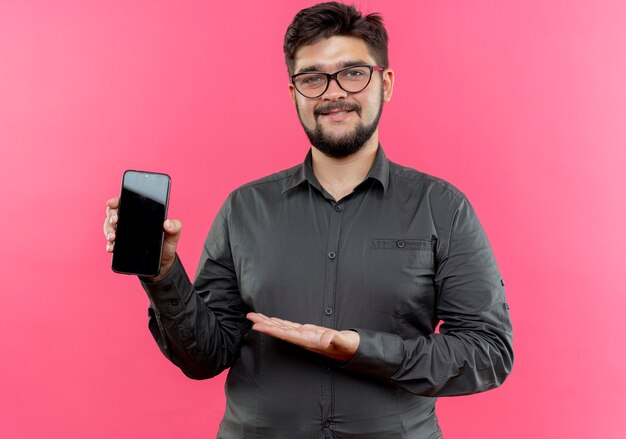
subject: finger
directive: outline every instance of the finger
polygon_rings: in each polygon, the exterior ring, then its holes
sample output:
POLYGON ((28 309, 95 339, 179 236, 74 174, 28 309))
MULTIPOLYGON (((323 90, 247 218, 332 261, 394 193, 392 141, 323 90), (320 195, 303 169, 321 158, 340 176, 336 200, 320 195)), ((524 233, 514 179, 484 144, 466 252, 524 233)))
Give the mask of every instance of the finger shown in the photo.
POLYGON ((107 242, 106 246, 106 250, 108 253, 112 253, 114 250, 114 242, 107 242))
POLYGON ((282 319, 275 317, 268 317, 262 314, 258 313, 248 313, 247 317, 250 321, 261 323, 265 323, 269 325, 273 325, 284 328, 298 328, 302 326, 301 324, 282 319))
POLYGON ((247 313, 246 318, 254 323, 258 323, 263 322, 269 320, 269 318, 262 314, 260 313, 251 312, 247 313))
POLYGON ((278 328, 287 328, 288 326, 281 323, 280 319, 271 318, 259 313, 254 313, 252 312, 247 314, 247 319, 258 325, 263 325, 263 328, 267 328, 271 327, 278 328))
POLYGON ((114 204, 115 199, 107 200, 106 215, 106 219, 105 217, 103 229, 105 237, 108 239, 108 234, 115 231, 116 226, 118 217, 117 216, 117 209, 109 206, 109 204, 114 204))
POLYGON ((255 312, 249 312, 248 315, 255 318, 269 319, 270 318, 261 313, 255 312))
POLYGON ((169 220, 169 219, 164 222, 163 226, 165 234, 163 253, 164 257, 174 257, 176 251, 177 245, 181 235, 182 225, 180 221, 176 220, 169 220))
POLYGON ((106 218, 105 221, 105 226, 107 223, 116 226, 118 219, 117 210, 115 209, 111 209, 107 208, 106 218))
MULTIPOLYGON (((255 323, 252 328, 257 331, 302 347, 310 348, 316 344, 312 338, 310 333, 301 332, 296 329, 275 325, 277 324, 265 323, 255 323)), ((313 337, 317 340, 319 337, 313 337)))
POLYGON ((115 225, 110 223, 109 219, 108 218, 104 220, 103 230, 105 237, 108 237, 109 233, 114 233, 116 229, 116 227, 115 225))
POLYGON ((270 318, 269 322, 254 323, 253 328, 255 330, 291 343, 298 345, 307 349, 316 349, 320 347, 320 340, 321 334, 316 326, 314 330, 304 329, 304 325, 294 326, 281 325, 276 322, 272 322, 270 318))
POLYGON ((175 260, 177 246, 181 235, 182 225, 180 221, 167 219, 163 224, 163 227, 165 234, 162 253, 162 268, 165 268, 167 272, 175 260))
POLYGON ((302 326, 301 324, 278 318, 274 317, 270 317, 269 320, 274 323, 280 326, 288 327, 289 328, 298 328, 302 326))
POLYGON ((118 220, 117 210, 112 210, 108 216, 109 223, 115 225, 116 225, 118 220))
POLYGON ((182 229, 182 224, 179 220, 173 219, 167 219, 164 223, 163 227, 166 234, 166 235, 173 236, 180 234, 180 233, 182 229))
POLYGON ((119 196, 117 197, 113 197, 106 201, 106 211, 107 217, 110 223, 114 224, 117 220, 117 215, 119 204, 119 196))
POLYGON ((118 208, 119 204, 119 196, 117 196, 107 200, 106 203, 107 208, 116 209, 118 208))
POLYGON ((251 320, 253 321, 252 329, 283 339, 288 335, 288 331, 295 331, 296 329, 279 323, 271 318, 264 316, 251 316, 251 320))

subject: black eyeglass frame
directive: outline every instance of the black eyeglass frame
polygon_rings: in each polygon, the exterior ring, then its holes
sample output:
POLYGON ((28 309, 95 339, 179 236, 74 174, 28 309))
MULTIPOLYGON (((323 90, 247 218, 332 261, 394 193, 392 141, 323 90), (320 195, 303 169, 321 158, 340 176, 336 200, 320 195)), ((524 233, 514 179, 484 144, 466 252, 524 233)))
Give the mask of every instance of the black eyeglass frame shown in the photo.
POLYGON ((331 80, 334 80, 341 89, 348 93, 358 93, 364 90, 370 83, 374 71, 384 71, 386 67, 366 65, 352 65, 354 66, 349 66, 331 74, 322 72, 304 72, 292 75, 291 80, 294 87, 298 93, 307 98, 315 99, 323 95, 327 90, 330 84, 331 80), (347 70, 353 69, 354 68, 368 68, 370 72, 369 78, 366 84, 359 91, 350 91, 345 89, 337 78, 340 73, 347 70), (327 76, 326 86, 322 92, 315 96, 307 96, 296 86, 295 79, 300 76, 306 75, 310 75, 313 74, 327 76))

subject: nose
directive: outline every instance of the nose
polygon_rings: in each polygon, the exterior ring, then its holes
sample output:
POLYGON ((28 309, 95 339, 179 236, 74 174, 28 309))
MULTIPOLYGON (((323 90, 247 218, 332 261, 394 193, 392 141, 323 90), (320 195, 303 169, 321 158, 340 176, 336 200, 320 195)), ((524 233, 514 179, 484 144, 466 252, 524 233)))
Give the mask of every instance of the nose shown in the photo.
POLYGON ((327 89, 321 97, 322 99, 327 100, 335 101, 341 98, 345 98, 348 93, 340 87, 338 83, 336 77, 330 80, 327 89))

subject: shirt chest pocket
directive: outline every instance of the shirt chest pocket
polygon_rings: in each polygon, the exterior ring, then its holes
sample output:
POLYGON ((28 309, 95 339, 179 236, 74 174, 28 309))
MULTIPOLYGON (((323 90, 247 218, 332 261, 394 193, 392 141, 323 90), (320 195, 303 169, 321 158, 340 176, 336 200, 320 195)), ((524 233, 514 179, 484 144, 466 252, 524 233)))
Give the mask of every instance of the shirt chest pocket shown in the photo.
POLYGON ((414 312, 418 309, 433 309, 435 296, 434 279, 435 274, 434 241, 404 238, 378 238, 371 240, 368 250, 368 260, 366 274, 366 284, 372 301, 396 315, 414 312))
POLYGON ((388 238, 386 239, 372 239, 369 251, 370 254, 368 259, 372 260, 371 268, 374 272, 390 281, 389 276, 394 276, 402 278, 406 275, 421 277, 434 276, 435 271, 434 262, 433 241, 417 239, 405 239, 401 238, 395 239, 388 238))

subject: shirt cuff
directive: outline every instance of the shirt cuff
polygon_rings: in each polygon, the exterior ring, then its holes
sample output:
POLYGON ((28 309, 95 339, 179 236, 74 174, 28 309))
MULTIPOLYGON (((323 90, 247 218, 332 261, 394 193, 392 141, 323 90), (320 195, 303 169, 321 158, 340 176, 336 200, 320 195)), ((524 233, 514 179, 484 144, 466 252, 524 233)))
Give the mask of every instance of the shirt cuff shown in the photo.
POLYGON ((149 298, 151 303, 151 307, 162 317, 173 317, 184 311, 186 302, 187 304, 190 294, 193 288, 182 264, 177 255, 175 262, 165 277, 157 282, 151 282, 146 278, 140 278, 141 283, 149 298))
POLYGON ((344 369, 352 371, 385 380, 390 380, 399 368, 403 358, 404 347, 401 338, 396 335, 387 333, 355 328, 354 330, 359 334, 360 339, 359 346, 356 353, 352 359, 342 366, 344 369))

